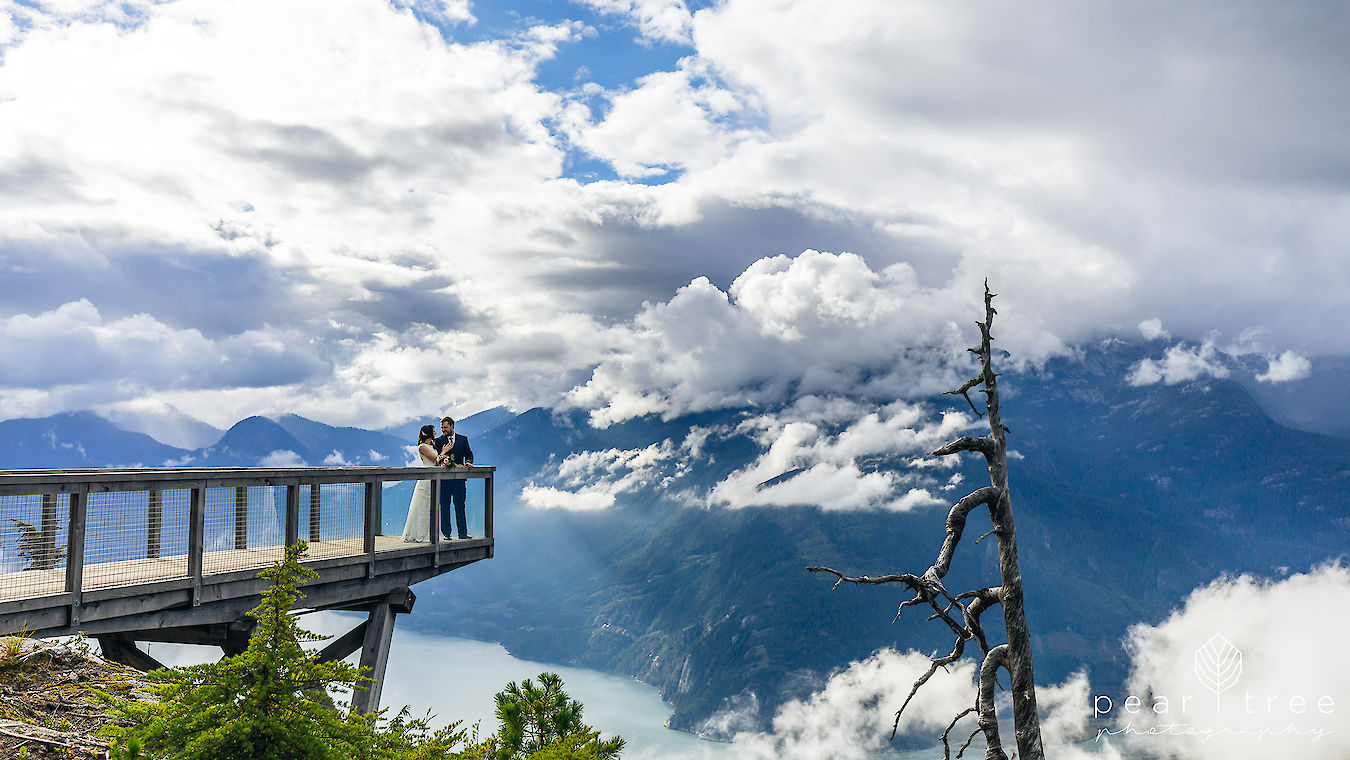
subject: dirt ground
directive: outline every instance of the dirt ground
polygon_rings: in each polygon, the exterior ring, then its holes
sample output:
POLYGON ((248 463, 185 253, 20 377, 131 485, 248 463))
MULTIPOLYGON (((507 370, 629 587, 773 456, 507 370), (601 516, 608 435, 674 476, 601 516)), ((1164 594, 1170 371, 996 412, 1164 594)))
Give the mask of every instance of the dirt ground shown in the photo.
POLYGON ((107 721, 104 708, 94 695, 98 691, 125 697, 148 698, 138 672, 133 669, 103 660, 82 639, 54 642, 15 636, 0 638, 0 758, 83 760, 102 760, 108 756, 108 744, 95 734, 107 721))

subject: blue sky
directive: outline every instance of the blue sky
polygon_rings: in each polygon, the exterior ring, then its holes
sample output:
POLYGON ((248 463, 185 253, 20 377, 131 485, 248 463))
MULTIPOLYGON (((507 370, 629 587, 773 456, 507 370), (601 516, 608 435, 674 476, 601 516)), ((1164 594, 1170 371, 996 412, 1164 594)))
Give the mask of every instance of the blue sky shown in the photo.
POLYGON ((922 395, 946 384, 986 275, 1002 295, 1006 348, 1032 364, 1109 335, 1164 341, 1131 382, 1174 382, 1231 372, 1234 355, 1261 356, 1265 383, 1304 377, 1319 357, 1350 352, 1340 320, 1350 289, 1350 150, 1346 11, 1332 2, 1277 8, 1258 2, 1028 4, 794 0, 589 0, 519 3, 460 0, 2 1, 0 20, 0 351, 23 359, 0 367, 0 419, 90 407, 114 415, 191 415, 221 426, 251 414, 295 412, 329 422, 375 427, 440 410, 464 413, 492 406, 579 405, 600 424, 647 413, 673 414, 740 403, 776 404, 827 391, 871 403, 922 395))

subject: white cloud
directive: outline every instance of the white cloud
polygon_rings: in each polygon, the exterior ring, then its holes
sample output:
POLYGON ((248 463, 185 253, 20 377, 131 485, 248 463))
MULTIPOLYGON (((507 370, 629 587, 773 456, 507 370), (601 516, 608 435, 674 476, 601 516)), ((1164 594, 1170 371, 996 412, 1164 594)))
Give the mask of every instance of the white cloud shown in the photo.
POLYGON ((343 453, 339 450, 334 449, 325 457, 322 463, 325 466, 351 466, 353 463, 347 460, 343 453))
POLYGON ((917 466, 901 471, 892 464, 896 459, 925 454, 959 436, 972 426, 970 418, 960 413, 945 414, 937 421, 924 421, 929 411, 925 406, 895 402, 877 411, 866 411, 857 402, 828 403, 811 396, 779 416, 765 415, 742 422, 740 431, 754 435, 764 450, 757 459, 718 482, 707 496, 708 503, 733 507, 814 505, 826 510, 881 508, 901 511, 940 503, 929 489, 936 490, 940 482, 927 473, 926 461, 920 456, 917 466), (851 406, 854 417, 841 426, 824 424, 851 406), (878 456, 891 458, 886 466, 869 465, 865 471, 859 463, 878 456))
MULTIPOLYGON (((828 757, 837 760, 863 760, 887 749, 895 711, 903 703, 915 681, 929 668, 929 658, 913 650, 903 653, 886 648, 832 676, 821 690, 806 699, 790 701, 779 708, 769 732, 742 731, 734 735, 735 756, 747 760, 815 760, 828 757)), ((1091 715, 1088 680, 1081 670, 1063 684, 1036 688, 1046 756, 1074 760, 1119 760, 1120 754, 1108 745, 1091 754, 1074 745, 1090 735, 1086 726, 1091 715)), ((967 657, 935 673, 913 698, 899 724, 898 733, 937 740, 955 716, 975 703, 977 660, 967 657)), ((953 752, 975 728, 975 716, 967 715, 950 734, 953 752)), ((1004 748, 1014 747, 1009 704, 1000 704, 1004 748)), ((711 719, 710 726, 717 729, 736 726, 736 715, 720 713, 711 719)), ((982 737, 975 739, 974 747, 983 747, 982 737)))
POLYGON ((684 0, 578 0, 599 12, 627 16, 636 24, 644 37, 659 41, 688 45, 692 18, 684 0))
POLYGON ((1264 373, 1256 374, 1256 379, 1261 382, 1276 383, 1287 382, 1306 378, 1311 372, 1311 364, 1308 359, 1292 351, 1287 351, 1277 357, 1270 357, 1268 369, 1264 373))
MULTIPOLYGON (((779 708, 769 733, 738 733, 734 738, 737 757, 753 760, 760 758, 783 760, 815 760, 826 757, 842 760, 862 760, 887 747, 895 710, 904 701, 914 681, 928 669, 929 658, 914 651, 903 653, 885 649, 833 676, 823 689, 805 700, 790 701, 779 708)), ((957 713, 974 703, 974 661, 962 660, 933 676, 906 710, 901 723, 902 732, 929 731, 939 734, 957 713)))
POLYGON ((305 465, 304 461, 296 452, 289 450, 274 450, 260 460, 257 466, 262 467, 274 467, 278 468, 301 467, 305 465))
POLYGON ((1156 318, 1152 318, 1141 321, 1138 326, 1141 334, 1145 340, 1150 341, 1161 339, 1169 339, 1170 335, 1164 328, 1161 320, 1156 318))
POLYGON ((195 329, 175 329, 144 313, 108 320, 87 300, 82 299, 36 315, 19 314, 0 320, 0 354, 23 359, 0 365, 0 386, 76 385, 95 382, 104 390, 102 403, 149 387, 162 389, 212 387, 221 384, 245 386, 294 383, 329 369, 308 347, 306 337, 294 330, 252 330, 214 340, 195 329))
POLYGON ((563 490, 550 486, 541 486, 529 485, 522 489, 521 496, 525 503, 533 507, 545 509, 560 509, 574 511, 593 511, 607 509, 616 502, 615 492, 603 486, 587 486, 573 491, 563 490))
POLYGON ((856 397, 882 399, 923 396, 955 386, 961 377, 948 363, 966 360, 961 330, 947 318, 944 303, 950 294, 919 287, 912 269, 902 264, 874 272, 859 256, 806 251, 798 256, 761 259, 736 278, 726 293, 702 277, 681 288, 669 302, 649 305, 629 324, 612 330, 607 337, 619 349, 599 363, 588 381, 569 394, 573 404, 592 409, 592 420, 600 426, 651 413, 671 417, 694 411, 791 400, 800 397, 845 392, 856 397))
POLYGON ((1111 728, 1142 749, 1163 757, 1191 760, 1238 760, 1274 757, 1342 758, 1350 754, 1350 731, 1346 731, 1343 712, 1350 707, 1350 657, 1339 646, 1327 645, 1326 632, 1340 630, 1350 623, 1345 611, 1350 608, 1350 569, 1332 564, 1273 582, 1249 577, 1223 578, 1193 592, 1171 616, 1155 626, 1139 625, 1129 630, 1128 645, 1133 663, 1126 695, 1112 695, 1111 728), (1235 657, 1227 665, 1237 680, 1227 687, 1196 667, 1197 653, 1218 634, 1240 652, 1240 672, 1235 657), (1130 694, 1143 700, 1133 715, 1123 704, 1130 694), (1154 736, 1139 735, 1151 727, 1167 733, 1154 736))
POLYGON ((522 488, 521 496, 525 503, 537 508, 585 511, 605 509, 615 504, 619 495, 658 482, 666 482, 688 471, 688 463, 677 457, 677 451, 669 439, 640 449, 587 451, 570 453, 554 471, 542 473, 541 477, 553 485, 531 483, 522 488))
MULTIPOLYGON (((153 331, 188 350, 242 343, 257 349, 253 375, 187 382, 143 343, 132 346, 148 368, 112 395, 168 403, 223 426, 249 414, 294 412, 336 423, 379 427, 427 408, 553 405, 563 396, 597 411, 597 422, 857 389, 868 400, 918 396, 946 388, 952 352, 964 349, 984 276, 1000 291, 1000 339, 1017 360, 1038 361, 1082 340, 1153 320, 1193 346, 1208 332, 1266 328, 1273 357, 1292 344, 1309 353, 1350 352, 1350 336, 1333 326, 1350 291, 1342 256, 1350 234, 1336 167, 1346 164, 1346 104, 1325 89, 1344 74, 1343 23, 1311 5, 1284 12, 1260 3, 1203 1, 1179 13, 1136 13, 1119 1, 1072 8, 1039 1, 1019 10, 902 3, 728 0, 692 12, 681 0, 591 0, 590 9, 632 21, 659 63, 613 84, 548 91, 539 66, 579 40, 632 33, 555 16, 528 28, 486 29, 479 19, 472 43, 453 39, 475 15, 466 0, 82 2, 63 0, 0 10, 0 319, 39 319, 83 299, 114 329, 153 331), (583 184, 569 177, 582 153, 655 187, 620 179, 583 184), (316 371, 282 379, 266 377, 264 355, 279 345, 316 371), (1208 35, 1215 13, 1237 13, 1230 35, 1208 35)), ((15 368, 0 389, 0 416, 89 406, 109 384, 64 377, 52 361, 45 373, 15 368)), ((1203 355, 1141 365, 1140 382, 1214 371, 1203 355)), ((88 339, 56 330, 53 346, 77 356, 88 339)), ((1262 374, 1273 381, 1298 369, 1281 363, 1262 374)), ((577 45, 582 65, 602 65, 577 45)))
POLYGON ((393 6, 411 9, 427 17, 444 24, 453 26, 459 24, 471 25, 475 23, 476 19, 472 12, 472 3, 468 0, 392 0, 393 6))
POLYGON ((1231 374, 1212 339, 1207 339, 1198 348, 1193 348, 1182 342, 1168 348, 1160 360, 1144 359, 1135 364, 1126 379, 1131 386, 1146 386, 1162 382, 1169 386, 1206 377, 1225 378, 1231 374))

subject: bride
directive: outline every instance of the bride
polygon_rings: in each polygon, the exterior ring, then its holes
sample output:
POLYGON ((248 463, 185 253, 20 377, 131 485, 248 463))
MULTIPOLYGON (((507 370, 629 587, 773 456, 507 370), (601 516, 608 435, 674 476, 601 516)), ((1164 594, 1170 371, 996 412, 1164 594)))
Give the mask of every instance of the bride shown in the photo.
MULTIPOLYGON (((430 542, 430 480, 418 480, 415 486, 402 537, 405 542, 430 542)), ((435 431, 432 425, 423 425, 419 432, 417 448, 421 467, 432 467, 436 465, 437 455, 434 443, 435 431)))

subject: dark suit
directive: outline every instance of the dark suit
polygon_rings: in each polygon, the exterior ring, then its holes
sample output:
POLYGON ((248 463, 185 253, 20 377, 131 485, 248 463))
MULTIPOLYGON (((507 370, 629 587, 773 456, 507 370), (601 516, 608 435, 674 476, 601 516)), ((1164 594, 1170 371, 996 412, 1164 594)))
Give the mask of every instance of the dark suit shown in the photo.
MULTIPOLYGON (((459 539, 468 538, 467 523, 465 511, 466 491, 466 482, 461 479, 440 481, 440 496, 439 501, 441 534, 447 538, 451 537, 450 503, 453 498, 455 525, 459 539)), ((444 451, 448 440, 448 436, 440 436, 435 439, 436 450, 442 455, 446 453, 452 454, 457 464, 473 464, 474 456, 466 436, 455 433, 455 442, 449 452, 444 451)))

